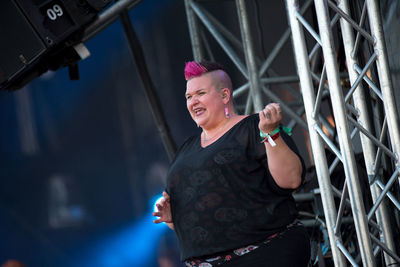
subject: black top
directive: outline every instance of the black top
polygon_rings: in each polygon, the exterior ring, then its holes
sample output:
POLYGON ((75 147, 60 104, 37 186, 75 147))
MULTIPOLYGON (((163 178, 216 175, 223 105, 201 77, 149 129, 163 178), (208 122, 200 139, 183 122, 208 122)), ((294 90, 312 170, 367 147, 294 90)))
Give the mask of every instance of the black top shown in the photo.
MULTIPOLYGON (((258 125, 259 121, 258 113, 243 119, 212 144, 204 148, 201 147, 200 135, 190 137, 180 148, 168 172, 167 189, 171 199, 171 209, 173 221, 180 246, 182 260, 209 255, 245 246, 265 238, 270 235, 279 231, 294 220, 297 215, 297 211, 291 190, 281 188, 276 184, 268 170, 265 147, 260 138, 258 125)), ((291 138, 281 131, 281 136, 292 150, 298 154, 297 148, 291 138)))

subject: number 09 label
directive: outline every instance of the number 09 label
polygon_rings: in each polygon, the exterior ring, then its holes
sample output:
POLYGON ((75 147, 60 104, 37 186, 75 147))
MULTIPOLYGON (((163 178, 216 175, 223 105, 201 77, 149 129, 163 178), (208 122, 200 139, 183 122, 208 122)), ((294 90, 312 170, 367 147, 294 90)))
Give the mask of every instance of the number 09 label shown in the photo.
POLYGON ((69 14, 68 9, 65 8, 60 0, 54 0, 47 3, 47 4, 40 8, 40 11, 43 17, 43 27, 46 31, 47 36, 46 41, 49 44, 55 44, 52 42, 58 42, 59 37, 61 39, 67 35, 74 30, 75 25, 69 14))
POLYGON ((49 19, 54 21, 55 20, 59 17, 60 17, 64 14, 63 9, 59 6, 61 5, 56 4, 52 6, 52 7, 47 9, 46 13, 49 19))

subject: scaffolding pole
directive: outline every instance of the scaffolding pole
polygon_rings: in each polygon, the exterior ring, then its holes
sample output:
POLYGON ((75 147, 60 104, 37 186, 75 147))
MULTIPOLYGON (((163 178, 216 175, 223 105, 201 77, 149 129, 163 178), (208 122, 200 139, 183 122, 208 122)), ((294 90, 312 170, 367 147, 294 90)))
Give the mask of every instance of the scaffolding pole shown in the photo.
MULTIPOLYGON (((373 128, 369 119, 367 103, 365 95, 365 91, 361 83, 356 83, 362 79, 364 75, 359 75, 355 70, 354 66, 358 66, 359 64, 354 52, 356 51, 354 34, 353 33, 353 26, 343 18, 340 21, 346 58, 347 63, 349 67, 348 69, 351 86, 356 88, 353 95, 353 100, 355 108, 358 110, 358 121, 368 133, 373 133, 373 128)), ((376 215, 378 224, 381 226, 382 231, 379 239, 388 246, 391 251, 395 251, 395 247, 393 237, 388 209, 384 202, 377 211, 376 215)), ((374 144, 368 136, 364 134, 360 134, 362 148, 364 152, 364 160, 368 177, 375 178, 374 162, 376 157, 377 151, 374 146, 374 144)), ((377 200, 379 195, 382 191, 376 183, 371 183, 371 196, 374 203, 377 200)), ((350 17, 350 9, 348 0, 342 0, 337 7, 350 17)), ((388 256, 388 253, 385 253, 385 260, 387 265, 391 265, 395 264, 394 259, 388 256)))
POLYGON ((295 47, 294 52, 298 74, 300 78, 300 85, 302 90, 305 109, 308 125, 313 157, 318 160, 315 161, 315 167, 317 174, 322 203, 329 237, 330 237, 330 244, 334 261, 337 266, 346 266, 344 258, 336 246, 337 242, 341 243, 340 237, 335 234, 334 230, 337 217, 336 210, 327 163, 323 141, 315 128, 319 123, 313 114, 316 103, 308 56, 303 30, 300 23, 297 18, 298 10, 298 3, 294 0, 287 0, 286 5, 289 23, 291 30, 293 47, 295 47))
POLYGON ((317 17, 320 36, 329 87, 330 94, 337 133, 339 140, 340 150, 342 157, 342 163, 344 166, 346 184, 348 188, 354 222, 358 240, 361 257, 364 266, 376 266, 371 241, 369 235, 368 222, 365 210, 354 154, 352 147, 349 128, 346 116, 345 103, 340 80, 335 47, 331 30, 327 1, 319 0, 315 0, 315 8, 317 17))

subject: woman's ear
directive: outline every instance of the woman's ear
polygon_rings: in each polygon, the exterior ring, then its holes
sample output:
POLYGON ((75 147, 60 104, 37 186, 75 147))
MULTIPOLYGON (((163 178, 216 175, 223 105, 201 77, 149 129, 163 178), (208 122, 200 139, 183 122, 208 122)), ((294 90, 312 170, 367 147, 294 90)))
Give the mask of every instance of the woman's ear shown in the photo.
POLYGON ((230 90, 227 88, 222 88, 221 91, 221 93, 224 104, 227 104, 229 102, 231 95, 230 90))

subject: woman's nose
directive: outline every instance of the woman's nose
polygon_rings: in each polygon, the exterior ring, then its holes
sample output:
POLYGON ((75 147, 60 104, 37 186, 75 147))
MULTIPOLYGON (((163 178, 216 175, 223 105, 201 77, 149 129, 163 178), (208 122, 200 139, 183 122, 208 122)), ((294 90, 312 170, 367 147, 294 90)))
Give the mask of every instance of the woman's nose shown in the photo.
POLYGON ((199 101, 197 96, 192 96, 191 103, 192 105, 198 103, 199 101))

